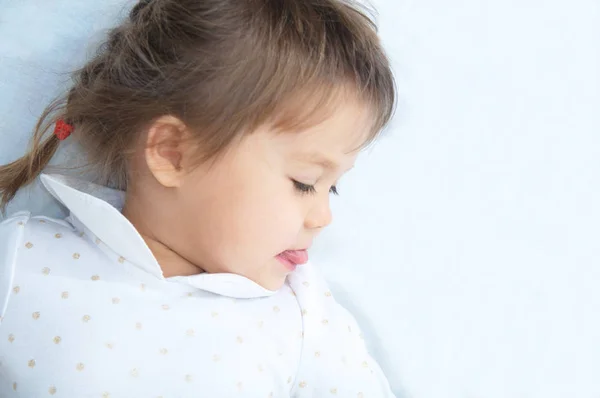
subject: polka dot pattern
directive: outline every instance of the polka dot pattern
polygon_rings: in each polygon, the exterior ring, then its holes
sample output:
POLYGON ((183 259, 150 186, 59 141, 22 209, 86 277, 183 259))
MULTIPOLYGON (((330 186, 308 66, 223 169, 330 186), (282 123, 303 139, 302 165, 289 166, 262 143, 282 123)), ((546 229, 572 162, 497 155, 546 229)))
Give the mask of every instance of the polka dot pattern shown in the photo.
POLYGON ((109 239, 101 240, 75 220, 73 226, 51 220, 40 223, 20 222, 22 240, 17 243, 19 263, 15 268, 14 279, 7 289, 10 299, 0 332, 0 351, 4 356, 2 364, 14 378, 10 382, 14 391, 25 388, 36 396, 82 396, 91 392, 97 397, 142 396, 197 396, 197 391, 211 391, 216 396, 294 397, 301 398, 333 396, 348 397, 388 397, 385 378, 366 351, 360 330, 351 316, 337 304, 327 286, 310 265, 298 268, 278 294, 258 300, 227 297, 192 288, 188 284, 162 281, 126 260, 126 256, 112 250, 109 239), (202 374, 210 374, 216 377, 198 377, 202 374), (65 369, 57 374, 56 368, 65 369))

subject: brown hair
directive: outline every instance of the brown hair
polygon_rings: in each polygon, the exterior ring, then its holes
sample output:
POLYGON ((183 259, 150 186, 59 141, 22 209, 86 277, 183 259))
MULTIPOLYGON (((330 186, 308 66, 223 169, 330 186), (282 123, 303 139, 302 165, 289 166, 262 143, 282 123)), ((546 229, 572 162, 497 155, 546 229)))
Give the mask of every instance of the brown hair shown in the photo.
POLYGON ((374 123, 368 143, 375 138, 391 118, 395 104, 395 84, 388 60, 381 46, 374 22, 355 4, 342 0, 141 0, 122 24, 111 30, 95 56, 82 68, 73 74, 74 85, 68 94, 51 103, 42 114, 36 126, 29 153, 14 162, 0 167, 0 206, 3 210, 20 188, 32 182, 42 171, 57 150, 60 141, 55 135, 45 136, 57 119, 63 119, 75 126, 74 136, 81 143, 91 165, 97 166, 104 183, 126 190, 128 159, 140 132, 159 116, 170 114, 179 118, 195 132, 202 151, 201 158, 207 160, 222 152, 234 139, 273 119, 284 129, 290 129, 308 120, 287 105, 299 103, 298 98, 319 98, 318 104, 309 113, 331 101, 337 88, 348 87, 372 110, 374 123))

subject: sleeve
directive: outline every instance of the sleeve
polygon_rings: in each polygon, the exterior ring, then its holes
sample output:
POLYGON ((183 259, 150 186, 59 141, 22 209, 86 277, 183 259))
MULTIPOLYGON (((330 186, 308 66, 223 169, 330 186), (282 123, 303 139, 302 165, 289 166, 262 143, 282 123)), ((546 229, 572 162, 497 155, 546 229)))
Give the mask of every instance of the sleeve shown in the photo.
MULTIPOLYGON (((336 301, 334 305, 341 323, 347 325, 349 336, 348 347, 353 346, 356 354, 352 355, 354 362, 358 367, 356 374, 367 374, 367 381, 369 396, 385 398, 396 398, 390 387, 389 381, 378 363, 370 354, 365 343, 362 332, 358 323, 353 315, 344 307, 336 301)), ((368 397, 365 392, 364 397, 368 397)))
POLYGON ((22 245, 24 237, 25 226, 30 219, 30 213, 26 212, 20 212, 0 223, 0 325, 7 309, 13 281, 15 266, 19 249, 22 245))
POLYGON ((298 293, 297 298, 303 309, 304 338, 302 363, 298 381, 292 395, 301 398, 328 396, 334 396, 354 398, 395 398, 387 378, 378 363, 370 354, 357 321, 351 313, 335 299, 325 279, 315 266, 308 265, 296 271, 290 280, 293 288, 298 293))

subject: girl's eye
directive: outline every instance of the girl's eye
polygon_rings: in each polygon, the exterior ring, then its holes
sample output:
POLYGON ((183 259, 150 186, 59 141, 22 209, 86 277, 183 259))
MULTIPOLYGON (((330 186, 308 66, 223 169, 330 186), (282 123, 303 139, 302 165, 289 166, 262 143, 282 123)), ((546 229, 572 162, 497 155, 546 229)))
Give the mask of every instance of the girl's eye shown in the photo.
POLYGON ((295 180, 292 180, 297 191, 298 191, 302 193, 306 193, 311 194, 316 192, 315 187, 312 185, 304 184, 295 180))
MULTIPOLYGON (((312 185, 304 184, 294 180, 292 180, 296 189, 300 192, 303 193, 311 194, 316 193, 316 188, 312 185)), ((329 192, 335 195, 339 195, 338 191, 336 186, 332 186, 329 192)))

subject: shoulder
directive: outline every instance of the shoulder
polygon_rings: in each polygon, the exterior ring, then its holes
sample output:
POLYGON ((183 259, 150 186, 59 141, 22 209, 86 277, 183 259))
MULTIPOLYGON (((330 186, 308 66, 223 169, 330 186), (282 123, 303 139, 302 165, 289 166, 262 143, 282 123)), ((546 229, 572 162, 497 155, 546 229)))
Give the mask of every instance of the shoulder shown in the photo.
POLYGON ((8 306, 10 294, 15 276, 15 270, 25 268, 32 259, 26 254, 34 249, 44 257, 51 253, 49 249, 52 245, 52 240, 74 233, 74 228, 65 221, 42 217, 34 217, 28 212, 19 212, 4 220, 0 224, 0 320, 5 315, 8 306))
POLYGON ((17 260, 18 248, 23 245, 25 232, 25 228, 31 217, 30 212, 19 212, 0 223, 0 320, 3 317, 7 307, 14 274, 15 265, 17 260))
POLYGON ((0 225, 0 240, 2 240, 0 253, 6 251, 18 254, 23 251, 38 252, 43 248, 46 255, 51 254, 50 249, 59 247, 56 244, 57 240, 63 238, 78 238, 76 229, 68 222, 43 216, 33 216, 28 212, 21 212, 4 221, 0 225))
POLYGON ((0 254, 4 254, 14 243, 14 240, 22 236, 25 226, 29 221, 31 217, 30 212, 20 212, 0 222, 0 254))

